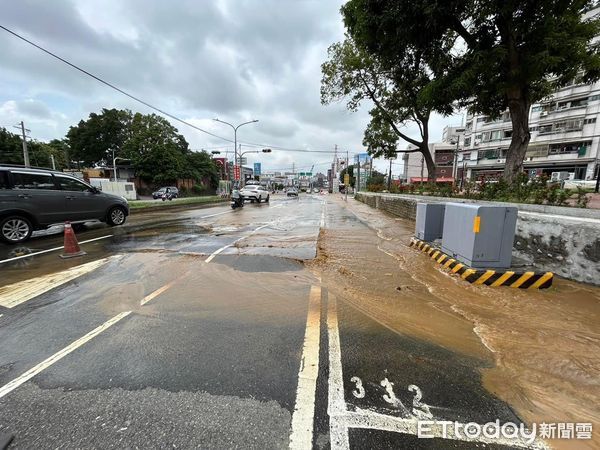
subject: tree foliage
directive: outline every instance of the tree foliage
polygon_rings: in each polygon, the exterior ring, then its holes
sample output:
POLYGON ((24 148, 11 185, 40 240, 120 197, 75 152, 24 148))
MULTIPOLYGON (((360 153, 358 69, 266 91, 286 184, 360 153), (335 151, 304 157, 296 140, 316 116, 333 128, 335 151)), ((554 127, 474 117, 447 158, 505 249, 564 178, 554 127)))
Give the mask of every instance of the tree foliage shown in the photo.
POLYGON ((178 179, 192 179, 199 183, 207 183, 212 189, 218 185, 218 169, 208 153, 190 151, 188 142, 168 120, 155 114, 133 113, 127 110, 103 109, 101 114, 91 113, 86 121, 80 121, 78 125, 70 128, 67 138, 71 146, 73 155, 89 165, 105 163, 112 164, 112 149, 115 149, 115 156, 129 160, 135 168, 136 176, 152 184, 172 184, 178 179))
POLYGON ((522 168, 523 159, 530 139, 529 126, 529 109, 532 104, 542 100, 556 89, 578 79, 586 82, 598 79, 600 75, 600 58, 598 54, 598 44, 592 44, 592 40, 600 31, 598 17, 584 19, 582 15, 594 5, 593 0, 449 0, 441 2, 437 0, 425 0, 418 2, 406 0, 351 0, 341 8, 346 26, 356 43, 377 57, 384 68, 392 68, 403 60, 407 51, 413 52, 428 60, 441 58, 444 62, 441 66, 431 66, 436 76, 423 92, 427 100, 437 102, 437 106, 458 104, 494 117, 508 109, 511 115, 513 134, 507 157, 505 178, 511 181, 522 168))
POLYGON ((421 53, 406 49, 395 61, 393 65, 385 63, 381 57, 356 41, 351 29, 343 42, 331 45, 328 51, 329 60, 322 64, 321 102, 327 104, 344 99, 349 110, 355 111, 365 99, 369 101, 375 106, 370 110, 371 119, 365 131, 363 143, 372 156, 394 156, 398 151, 398 140, 401 139, 412 145, 424 155, 430 176, 435 177, 435 165, 429 149, 429 119, 432 112, 436 111, 442 114, 448 114, 452 112, 453 107, 433 97, 429 94, 431 84, 435 81, 436 71, 445 65, 447 57, 431 56, 429 60, 425 59, 421 53), (412 123, 417 125, 420 137, 416 138, 409 136, 403 128, 412 123))
MULTIPOLYGON (((28 139, 27 143, 30 162, 33 166, 52 168, 51 155, 54 155, 55 165, 58 170, 68 167, 68 157, 69 149, 65 142, 60 140, 53 140, 48 143, 28 139)), ((0 163, 24 165, 22 141, 21 136, 10 132, 4 128, 0 128, 0 163)))

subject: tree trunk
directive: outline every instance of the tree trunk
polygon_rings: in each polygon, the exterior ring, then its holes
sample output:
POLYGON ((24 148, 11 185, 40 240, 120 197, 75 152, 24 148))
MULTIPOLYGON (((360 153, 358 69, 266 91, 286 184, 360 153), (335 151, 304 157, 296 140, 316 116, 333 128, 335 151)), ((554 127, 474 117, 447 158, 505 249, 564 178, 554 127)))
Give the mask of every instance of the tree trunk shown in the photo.
POLYGON ((428 146, 427 144, 420 146, 420 150, 423 155, 427 169, 428 173, 428 182, 435 182, 436 178, 436 166, 428 146))
POLYGON ((508 100, 512 126, 512 136, 510 145, 507 154, 503 177, 508 183, 512 183, 518 174, 522 172, 523 168, 523 163, 530 139, 529 124, 529 112, 530 104, 521 93, 508 100))

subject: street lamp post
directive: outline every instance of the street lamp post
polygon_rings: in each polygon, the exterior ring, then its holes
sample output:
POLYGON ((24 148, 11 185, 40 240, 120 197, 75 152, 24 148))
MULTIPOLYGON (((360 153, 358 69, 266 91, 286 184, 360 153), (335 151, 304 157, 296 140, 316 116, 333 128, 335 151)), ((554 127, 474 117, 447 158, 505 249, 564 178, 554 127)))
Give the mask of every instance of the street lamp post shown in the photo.
MULTIPOLYGON (((215 118, 214 120, 221 123, 228 125, 234 130, 234 167, 238 165, 237 148, 237 130, 242 126, 247 124, 259 122, 258 121, 257 119, 246 122, 240 124, 236 126, 232 124, 225 121, 220 120, 219 118, 215 118)), ((240 169, 240 181, 241 183, 242 176, 241 171, 241 167, 240 169)), ((241 160, 241 155, 240 158, 241 160)))
POLYGON ((114 181, 117 182, 116 162, 118 160, 127 160, 127 158, 119 157, 114 157, 114 149, 113 152, 113 165, 114 181))

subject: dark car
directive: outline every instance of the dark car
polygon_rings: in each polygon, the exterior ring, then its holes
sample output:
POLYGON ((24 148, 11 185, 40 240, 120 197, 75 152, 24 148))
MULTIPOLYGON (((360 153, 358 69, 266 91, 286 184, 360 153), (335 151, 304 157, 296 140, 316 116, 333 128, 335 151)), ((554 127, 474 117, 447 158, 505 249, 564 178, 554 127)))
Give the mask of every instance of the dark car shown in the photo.
POLYGON ((68 221, 78 224, 94 220, 104 222, 112 226, 122 225, 129 213, 129 207, 126 199, 116 195, 102 193, 99 189, 65 173, 47 170, 13 166, 0 165, 0 240, 10 243, 18 243, 28 240, 34 230, 46 229, 50 226, 68 221))
POLYGON ((152 195, 153 199, 157 199, 162 198, 165 193, 167 193, 167 188, 171 198, 178 198, 179 191, 177 187, 174 187, 170 186, 168 187, 162 187, 156 191, 152 193, 152 195))

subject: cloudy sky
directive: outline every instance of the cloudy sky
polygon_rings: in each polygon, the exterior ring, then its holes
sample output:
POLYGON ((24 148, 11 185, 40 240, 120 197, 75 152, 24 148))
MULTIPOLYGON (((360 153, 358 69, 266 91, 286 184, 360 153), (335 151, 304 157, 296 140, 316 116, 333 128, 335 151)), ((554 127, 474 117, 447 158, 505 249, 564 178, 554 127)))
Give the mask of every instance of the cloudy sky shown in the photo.
MULTIPOLYGON (((320 105, 320 65, 326 58, 327 46, 343 38, 344 31, 339 9, 344 0, 181 0, 170 2, 162 0, 20 0, 4 4, 0 18, 1 24, 128 92, 199 127, 226 138, 232 138, 232 129, 211 120, 216 116, 233 124, 257 118, 260 123, 243 126, 238 133, 238 141, 290 148, 329 151, 337 144, 341 152, 362 153, 362 133, 368 121, 368 104, 356 113, 347 112, 343 103, 327 106, 320 105)), ((69 127, 101 108, 127 108, 145 113, 152 111, 58 61, 0 29, 0 126, 15 131, 12 126, 24 119, 33 139, 63 138, 69 127)), ((322 153, 304 153, 275 150, 269 155, 248 155, 248 162, 261 161, 264 170, 315 167, 315 171, 325 171, 333 155, 322 153)), ((232 144, 174 122, 193 148, 233 152, 232 144)), ((434 140, 439 139, 444 125, 460 123, 460 116, 447 118, 435 117, 431 125, 434 140)), ((416 130, 408 127, 409 134, 416 136, 416 130)))

